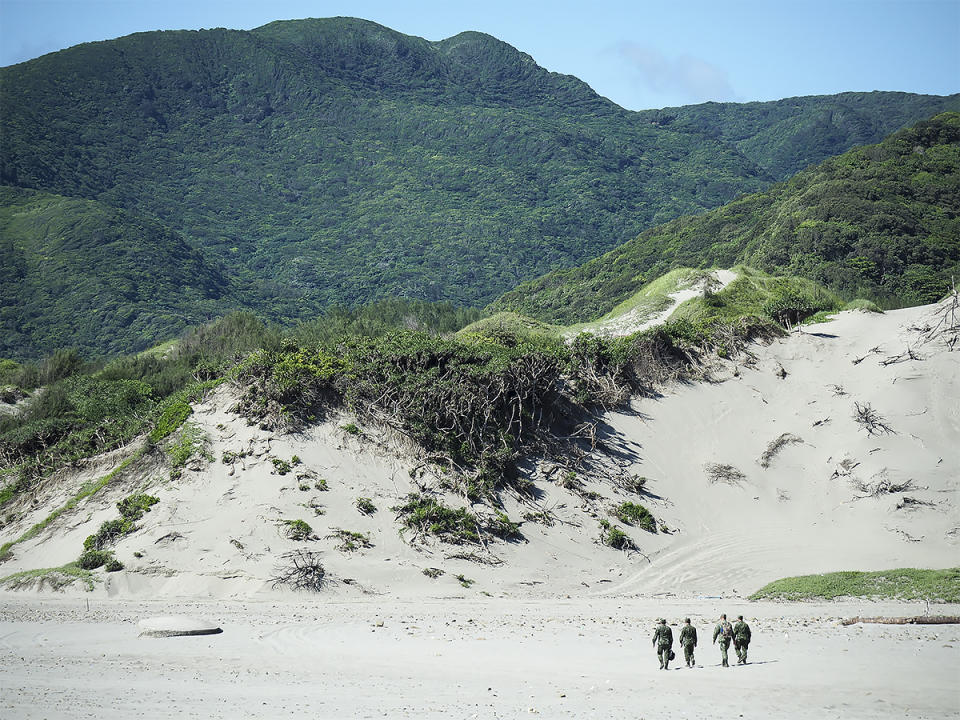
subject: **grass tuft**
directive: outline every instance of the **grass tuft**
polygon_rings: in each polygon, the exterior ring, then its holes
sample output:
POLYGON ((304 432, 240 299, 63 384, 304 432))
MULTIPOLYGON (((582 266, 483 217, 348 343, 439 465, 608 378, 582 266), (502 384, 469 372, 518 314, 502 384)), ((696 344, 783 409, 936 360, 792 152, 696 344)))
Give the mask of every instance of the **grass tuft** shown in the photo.
POLYGON ((870 572, 846 571, 784 578, 770 583, 748 597, 752 600, 768 599, 794 601, 856 597, 897 600, 923 600, 942 603, 960 603, 960 568, 933 570, 903 568, 891 570, 870 572))

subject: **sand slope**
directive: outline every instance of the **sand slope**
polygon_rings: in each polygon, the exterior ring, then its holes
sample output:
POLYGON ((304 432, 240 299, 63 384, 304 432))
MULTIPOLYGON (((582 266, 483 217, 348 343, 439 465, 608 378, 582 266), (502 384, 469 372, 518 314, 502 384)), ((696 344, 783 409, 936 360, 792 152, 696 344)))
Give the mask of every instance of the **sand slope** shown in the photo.
MULTIPOLYGON (((946 309, 932 306, 878 314, 843 312, 835 321, 807 328, 717 369, 717 381, 669 388, 661 398, 636 401, 630 411, 602 416, 590 460, 610 476, 647 476, 646 492, 640 497, 585 474, 581 493, 561 487, 556 469, 531 461, 528 469, 539 490, 536 501, 507 497, 504 510, 522 525, 523 541, 472 546, 409 542, 391 509, 431 478, 413 471, 420 465, 415 450, 369 427, 356 436, 342 427, 352 418, 338 418, 296 434, 271 433, 232 413, 233 390, 224 388, 198 406, 192 419, 208 437, 208 460, 190 465, 179 480, 170 480, 164 467, 148 465, 82 503, 34 539, 16 546, 2 573, 64 564, 78 557, 85 537, 116 513, 115 501, 144 488, 161 500, 115 548, 126 570, 101 576, 95 593, 127 597, 245 597, 280 594, 271 581, 298 549, 317 553, 328 573, 328 593, 337 598, 384 593, 394 597, 623 595, 744 596, 777 577, 833 570, 955 566, 960 544, 957 492, 960 481, 960 356, 946 342, 955 335, 930 333, 946 309), (623 553, 599 544, 599 523, 614 505, 627 499, 645 504, 667 531, 652 533, 624 526, 638 550, 623 553), (854 419, 856 405, 870 408, 890 431, 868 431, 854 419), (710 482, 709 464, 729 465, 743 476, 731 482, 710 482), (351 551, 341 549, 340 529, 365 535, 370 545, 351 551), (286 521, 300 519, 312 526, 310 539, 288 539, 286 521), (761 466, 764 451, 781 436, 788 440, 761 466), (370 498, 377 511, 366 515, 356 508, 358 498, 370 498), (444 573, 431 580, 423 569, 438 568, 444 573)), ((14 537, 60 504, 75 488, 117 464, 119 454, 79 474, 58 479, 43 502, 5 531, 14 537)), ((448 496, 451 506, 466 501, 448 496)))
MULTIPOLYGON (((960 356, 953 335, 934 332, 946 309, 930 306, 877 315, 844 312, 833 322, 808 328, 718 368, 716 381, 670 388, 660 397, 602 417, 590 460, 610 477, 640 475, 650 479, 639 497, 588 474, 580 493, 561 487, 551 467, 532 459, 528 468, 540 492, 534 504, 507 497, 506 510, 514 520, 546 511, 554 523, 523 521, 524 541, 480 546, 412 545, 400 536, 391 507, 430 476, 416 473, 416 452, 370 427, 357 437, 341 427, 353 418, 337 418, 300 434, 276 434, 250 425, 233 413, 230 388, 208 397, 191 418, 209 437, 209 461, 195 462, 175 481, 160 462, 145 464, 66 513, 35 538, 15 546, 0 572, 60 565, 77 557, 85 537, 116 513, 115 501, 145 488, 161 500, 115 548, 126 570, 103 575, 92 593, 72 585, 62 593, 0 592, 0 716, 15 718, 209 717, 426 718, 606 717, 755 718, 957 718, 960 641, 957 626, 839 626, 839 618, 857 615, 960 614, 960 608, 896 602, 778 603, 746 601, 745 596, 773 578, 823 570, 956 566, 960 536, 957 495, 960 478, 960 356), (700 632, 697 669, 658 670, 650 642, 653 624, 662 615, 675 626, 689 615, 700 632), (639 549, 623 553, 597 543, 599 521, 624 498, 644 503, 670 531, 653 534, 626 527, 639 549), (754 631, 750 666, 722 668, 709 634, 720 611, 746 614, 754 631), (270 583, 287 554, 302 548, 319 554, 329 582, 321 593, 293 593, 270 583), (157 615, 197 616, 224 628, 221 635, 162 639, 138 637, 139 622, 157 615), (855 403, 869 405, 892 431, 870 434, 854 418, 855 403), (337 528, 365 533, 372 547, 338 551, 337 528), (744 475, 735 482, 711 482, 705 465, 726 463, 744 475), (309 521, 315 537, 297 542, 285 536, 283 521, 309 521), (760 463, 771 442, 787 433, 798 439, 760 463), (369 497, 378 510, 367 516, 356 509, 357 497, 369 497), (273 460, 293 461, 301 461, 282 475, 273 460), (444 570, 435 580, 423 574, 424 567, 444 570)), ((122 451, 57 478, 23 518, 3 532, 13 538, 122 460, 122 451)))

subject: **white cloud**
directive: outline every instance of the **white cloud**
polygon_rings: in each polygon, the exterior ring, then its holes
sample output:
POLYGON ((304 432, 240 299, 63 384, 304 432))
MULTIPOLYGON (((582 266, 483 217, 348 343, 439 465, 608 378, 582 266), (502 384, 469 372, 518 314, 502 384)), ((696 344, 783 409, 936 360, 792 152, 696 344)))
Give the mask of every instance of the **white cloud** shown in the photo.
POLYGON ((636 73, 640 84, 658 95, 676 99, 683 102, 727 101, 736 99, 737 95, 732 86, 725 70, 700 58, 684 54, 671 58, 656 49, 625 41, 617 47, 617 55, 627 62, 636 73))

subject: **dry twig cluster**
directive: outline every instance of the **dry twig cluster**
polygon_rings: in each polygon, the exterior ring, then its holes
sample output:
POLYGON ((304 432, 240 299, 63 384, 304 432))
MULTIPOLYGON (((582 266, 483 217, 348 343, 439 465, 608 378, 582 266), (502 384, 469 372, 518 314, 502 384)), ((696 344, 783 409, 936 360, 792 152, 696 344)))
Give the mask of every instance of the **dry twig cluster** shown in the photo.
POLYGON ((273 587, 286 586, 296 590, 321 591, 326 581, 326 572, 321 562, 319 553, 301 549, 281 555, 282 559, 288 561, 287 565, 277 568, 271 580, 273 587))
POLYGON ((708 480, 712 483, 717 483, 722 482, 728 484, 736 485, 743 481, 746 476, 734 466, 728 464, 712 463, 707 463, 704 467, 708 480))
POLYGON ((783 433, 777 438, 769 443, 766 449, 758 461, 761 466, 765 469, 769 467, 774 457, 786 446, 790 444, 803 443, 803 439, 790 433, 783 433))

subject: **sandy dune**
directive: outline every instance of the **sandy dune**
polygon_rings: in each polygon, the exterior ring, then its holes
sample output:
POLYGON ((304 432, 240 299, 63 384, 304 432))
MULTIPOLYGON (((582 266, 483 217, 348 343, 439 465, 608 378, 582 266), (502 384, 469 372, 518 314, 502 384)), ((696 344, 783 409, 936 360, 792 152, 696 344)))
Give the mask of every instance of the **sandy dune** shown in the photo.
MULTIPOLYGON (((208 435, 210 461, 194 464, 175 482, 153 467, 101 491, 15 550, 1 572, 62 565, 78 556, 84 538, 115 513, 115 501, 142 487, 161 499, 115 550, 127 569, 105 575, 90 594, 77 584, 60 593, 25 591, 0 593, 0 715, 7 717, 410 717, 556 717, 939 718, 957 716, 960 636, 956 627, 837 626, 841 616, 960 611, 905 603, 818 603, 793 605, 748 602, 745 596, 778 577, 833 570, 955 566, 960 555, 960 401, 960 354, 936 328, 946 309, 930 306, 877 315, 854 312, 763 347, 716 369, 716 382, 683 385, 602 418, 592 459, 612 473, 646 476, 646 494, 638 498, 596 478, 585 477, 584 495, 564 488, 535 461, 528 468, 540 492, 534 504, 508 497, 505 510, 513 520, 548 510, 553 524, 523 520, 524 541, 480 546, 414 545, 401 535, 391 508, 415 487, 411 449, 369 427, 358 437, 341 428, 348 416, 298 434, 279 434, 251 426, 231 412, 232 391, 222 390, 197 407, 192 420, 208 435), (690 614, 702 638, 697 670, 658 671, 650 644, 653 623, 661 614, 675 623, 690 614), (626 527, 639 549, 621 553, 598 543, 599 521, 624 498, 644 503, 667 530, 653 534, 626 527), (749 667, 722 669, 708 633, 719 612, 744 613, 753 623, 755 638, 749 667), (328 585, 317 595, 293 593, 271 583, 287 553, 304 548, 321 554, 328 585), (189 638, 137 638, 137 623, 148 616, 195 613, 224 627, 223 635, 189 638), (364 533, 371 547, 350 551, 338 549, 337 529, 364 533), (285 520, 303 519, 313 527, 311 540, 286 538, 285 520), (857 403, 890 429, 869 431, 854 418, 857 403), (711 464, 727 465, 743 475, 715 483, 709 478, 711 464), (362 515, 355 504, 369 497, 378 510, 362 515), (301 460, 283 475, 274 460, 293 461, 301 460), (432 580, 424 568, 444 571, 432 580)), ((119 455, 65 478, 8 533, 14 538, 89 480, 118 464, 119 455)))

